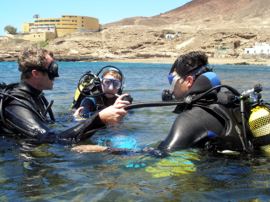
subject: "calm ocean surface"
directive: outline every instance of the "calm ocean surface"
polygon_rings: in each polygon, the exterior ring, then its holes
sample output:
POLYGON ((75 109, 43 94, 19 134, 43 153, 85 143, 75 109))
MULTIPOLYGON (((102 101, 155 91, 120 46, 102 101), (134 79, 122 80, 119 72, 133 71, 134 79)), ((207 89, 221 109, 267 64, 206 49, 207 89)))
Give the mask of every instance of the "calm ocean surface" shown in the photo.
MULTIPOLYGON (((55 145, 42 145, 34 148, 29 145, 20 146, 19 142, 0 137, 0 201, 152 201, 248 201, 254 199, 261 201, 270 201, 270 157, 264 156, 248 156, 222 155, 218 156, 193 150, 187 150, 173 153, 172 156, 162 159, 140 154, 128 155, 115 155, 103 153, 89 153, 81 154, 71 151, 69 146, 55 145)), ((69 109, 78 80, 84 72, 91 70, 95 73, 102 67, 109 64, 114 65, 121 69, 125 76, 125 91, 130 93, 134 99, 134 103, 141 102, 160 101, 162 89, 168 88, 167 75, 171 65, 166 64, 81 62, 60 62, 60 77, 55 81, 54 90, 45 92, 48 100, 54 100, 53 109, 59 122, 58 130, 72 125, 69 109)), ((142 148, 146 146, 155 146, 167 135, 175 117, 172 111, 174 107, 162 107, 158 108, 147 108, 132 110, 119 126, 99 131, 89 140, 80 144, 88 144, 92 143, 117 147, 142 148)), ((270 67, 261 66, 212 65, 221 78, 223 84, 231 85, 240 91, 252 88, 254 84, 261 83, 263 87, 262 95, 265 101, 270 101, 270 88, 269 84, 270 72, 270 67)), ((16 62, 0 62, 0 82, 15 82, 19 80, 19 74, 16 62)))

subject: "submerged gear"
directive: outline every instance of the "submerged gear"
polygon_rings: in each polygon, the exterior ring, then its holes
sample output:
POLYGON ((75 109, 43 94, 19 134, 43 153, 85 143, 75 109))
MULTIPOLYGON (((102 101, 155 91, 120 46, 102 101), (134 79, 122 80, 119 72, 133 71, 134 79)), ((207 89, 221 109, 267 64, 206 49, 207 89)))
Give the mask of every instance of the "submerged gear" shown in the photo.
POLYGON ((16 137, 30 139, 38 143, 73 143, 89 137, 94 133, 96 129, 105 126, 101 121, 97 113, 89 119, 87 121, 81 122, 73 127, 61 132, 57 132, 51 129, 48 125, 52 122, 47 118, 46 112, 51 111, 50 106, 46 100, 42 92, 38 90, 23 82, 18 84, 9 85, 1 91, 1 128, 8 134, 12 134, 16 137))

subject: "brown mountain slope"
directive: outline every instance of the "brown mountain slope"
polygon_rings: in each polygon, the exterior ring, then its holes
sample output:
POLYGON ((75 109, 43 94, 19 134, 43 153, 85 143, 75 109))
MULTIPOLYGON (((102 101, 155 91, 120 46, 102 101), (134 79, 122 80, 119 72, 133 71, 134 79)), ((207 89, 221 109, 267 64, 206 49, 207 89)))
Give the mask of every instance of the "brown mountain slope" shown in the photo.
POLYGON ((232 28, 236 27, 247 28, 270 28, 270 19, 269 15, 270 11, 270 0, 194 0, 180 7, 156 16, 150 17, 137 17, 124 19, 118 22, 108 24, 108 26, 130 25, 134 25, 161 26, 180 26, 191 25, 195 26, 199 25, 203 28, 212 28, 216 29, 223 28, 232 28))
POLYGON ((184 18, 188 20, 193 20, 204 19, 212 17, 221 17, 226 20, 241 20, 244 18, 254 18, 258 17, 263 18, 269 18, 270 4, 270 0, 210 0, 193 0, 193 1, 173 10, 160 15, 160 17, 168 17, 174 19, 179 19, 184 18))

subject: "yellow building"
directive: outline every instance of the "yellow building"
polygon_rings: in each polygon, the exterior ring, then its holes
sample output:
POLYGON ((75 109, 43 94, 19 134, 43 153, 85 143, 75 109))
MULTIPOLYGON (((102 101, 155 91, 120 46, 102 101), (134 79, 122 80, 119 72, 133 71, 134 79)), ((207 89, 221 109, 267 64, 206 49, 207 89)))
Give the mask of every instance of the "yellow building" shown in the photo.
POLYGON ((55 33, 55 37, 60 37, 76 31, 80 31, 84 32, 91 31, 99 31, 100 29, 100 25, 98 19, 92 17, 78 16, 65 15, 60 18, 38 18, 32 23, 24 23, 22 27, 22 32, 25 33, 37 33, 48 32, 55 33))
POLYGON ((34 33, 24 34, 20 36, 20 38, 25 40, 36 41, 36 42, 41 41, 45 41, 55 39, 56 37, 55 38, 55 33, 51 32, 40 32, 38 33, 34 33))

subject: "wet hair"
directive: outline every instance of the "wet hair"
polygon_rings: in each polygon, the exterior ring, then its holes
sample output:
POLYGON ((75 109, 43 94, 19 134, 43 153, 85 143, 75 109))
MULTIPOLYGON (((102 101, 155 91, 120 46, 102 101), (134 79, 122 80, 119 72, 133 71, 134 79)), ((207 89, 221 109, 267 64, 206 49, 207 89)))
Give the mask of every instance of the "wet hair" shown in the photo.
POLYGON ((113 69, 110 69, 106 71, 102 74, 102 78, 106 76, 107 75, 111 75, 115 78, 121 81, 122 81, 122 77, 120 73, 117 71, 113 69))
POLYGON ((33 69, 40 70, 44 70, 46 67, 47 62, 46 55, 51 55, 49 56, 53 57, 53 53, 45 49, 37 48, 29 48, 25 49, 19 54, 18 59, 19 71, 21 71, 21 80, 30 78, 32 74, 31 72, 33 69))
POLYGON ((170 73, 171 73, 174 71, 176 71, 179 76, 184 77, 185 77, 192 73, 196 70, 202 67, 204 67, 206 68, 204 72, 206 72, 208 67, 207 68, 208 62, 208 58, 206 54, 204 52, 200 51, 193 51, 182 55, 177 58, 171 68, 170 73))

